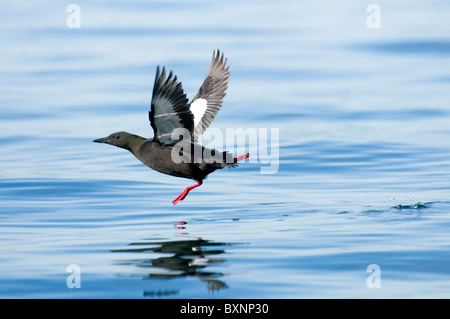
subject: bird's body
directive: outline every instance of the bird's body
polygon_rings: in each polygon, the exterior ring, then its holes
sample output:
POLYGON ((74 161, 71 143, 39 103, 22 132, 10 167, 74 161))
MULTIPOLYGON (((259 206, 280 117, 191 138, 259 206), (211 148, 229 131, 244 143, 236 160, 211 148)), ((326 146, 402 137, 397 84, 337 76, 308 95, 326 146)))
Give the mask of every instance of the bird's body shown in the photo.
MULTIPOLYGON (((193 162, 183 161, 176 163, 172 161, 168 161, 166 160, 172 156, 173 146, 165 146, 150 139, 140 145, 140 147, 134 152, 132 152, 138 159, 146 165, 155 170, 162 173, 178 177, 193 179, 197 181, 202 181, 206 176, 214 171, 214 170, 226 167, 234 167, 235 163, 228 163, 224 162, 220 163, 212 162, 214 163, 207 163, 203 157, 200 162, 195 163, 195 159, 193 162)), ((202 148, 204 154, 204 148, 197 144, 190 144, 194 147, 198 147, 202 148)))
POLYGON ((225 60, 218 50, 214 55, 207 76, 193 101, 189 103, 176 77, 172 77, 172 71, 166 79, 165 68, 160 74, 158 66, 153 92, 151 109, 149 113, 150 122, 155 134, 153 138, 148 139, 137 135, 124 132, 111 133, 108 137, 94 140, 94 142, 105 143, 129 150, 136 158, 149 167, 159 172, 173 176, 194 179, 198 183, 188 187, 173 201, 174 205, 179 201, 184 199, 188 192, 194 188, 200 186, 207 175, 218 169, 229 167, 235 167, 237 161, 248 158, 248 153, 238 157, 234 157, 229 153, 206 148, 196 143, 198 136, 203 133, 215 117, 221 106, 227 85, 230 72, 225 60))

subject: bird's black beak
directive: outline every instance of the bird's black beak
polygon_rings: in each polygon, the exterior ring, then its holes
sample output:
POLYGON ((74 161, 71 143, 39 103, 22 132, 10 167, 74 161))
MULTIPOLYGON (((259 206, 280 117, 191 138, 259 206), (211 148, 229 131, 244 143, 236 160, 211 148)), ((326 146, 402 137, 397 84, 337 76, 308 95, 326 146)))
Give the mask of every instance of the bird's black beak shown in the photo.
POLYGON ((93 142, 100 143, 107 143, 107 138, 101 138, 93 140, 93 142))

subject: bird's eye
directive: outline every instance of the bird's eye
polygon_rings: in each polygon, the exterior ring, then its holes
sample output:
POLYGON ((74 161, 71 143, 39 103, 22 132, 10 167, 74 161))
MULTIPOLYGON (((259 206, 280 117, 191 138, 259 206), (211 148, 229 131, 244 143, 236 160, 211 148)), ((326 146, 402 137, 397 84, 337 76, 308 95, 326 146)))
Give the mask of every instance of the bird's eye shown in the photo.
POLYGON ((121 136, 117 135, 116 134, 115 139, 119 139, 120 137, 121 136))

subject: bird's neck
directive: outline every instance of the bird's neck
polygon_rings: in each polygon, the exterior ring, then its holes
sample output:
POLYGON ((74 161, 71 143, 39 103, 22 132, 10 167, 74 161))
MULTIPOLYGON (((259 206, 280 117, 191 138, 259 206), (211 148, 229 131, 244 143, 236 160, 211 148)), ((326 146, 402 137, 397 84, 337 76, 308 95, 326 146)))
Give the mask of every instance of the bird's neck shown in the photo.
POLYGON ((148 139, 145 138, 137 135, 133 135, 128 144, 126 148, 127 149, 134 154, 136 154, 136 153, 142 144, 146 142, 148 139))

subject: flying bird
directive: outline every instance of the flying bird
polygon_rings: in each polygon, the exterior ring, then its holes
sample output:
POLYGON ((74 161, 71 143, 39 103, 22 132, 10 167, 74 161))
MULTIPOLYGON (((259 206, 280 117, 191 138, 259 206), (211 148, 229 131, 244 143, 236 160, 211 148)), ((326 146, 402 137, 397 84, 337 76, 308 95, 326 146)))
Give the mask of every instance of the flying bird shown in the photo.
POLYGON ((227 60, 219 50, 215 50, 205 79, 194 99, 189 103, 181 84, 171 70, 167 76, 164 66, 161 72, 158 65, 155 79, 149 115, 150 124, 154 132, 154 138, 146 138, 123 131, 113 133, 104 138, 95 139, 93 142, 110 144, 128 150, 139 160, 149 167, 159 172, 178 177, 193 179, 197 184, 186 187, 180 195, 173 200, 173 205, 183 200, 191 190, 202 185, 204 179, 211 173, 218 169, 235 167, 237 162, 249 157, 249 153, 234 158, 230 153, 206 148, 197 143, 198 138, 208 128, 220 109, 224 98, 228 83, 230 72, 227 60))

